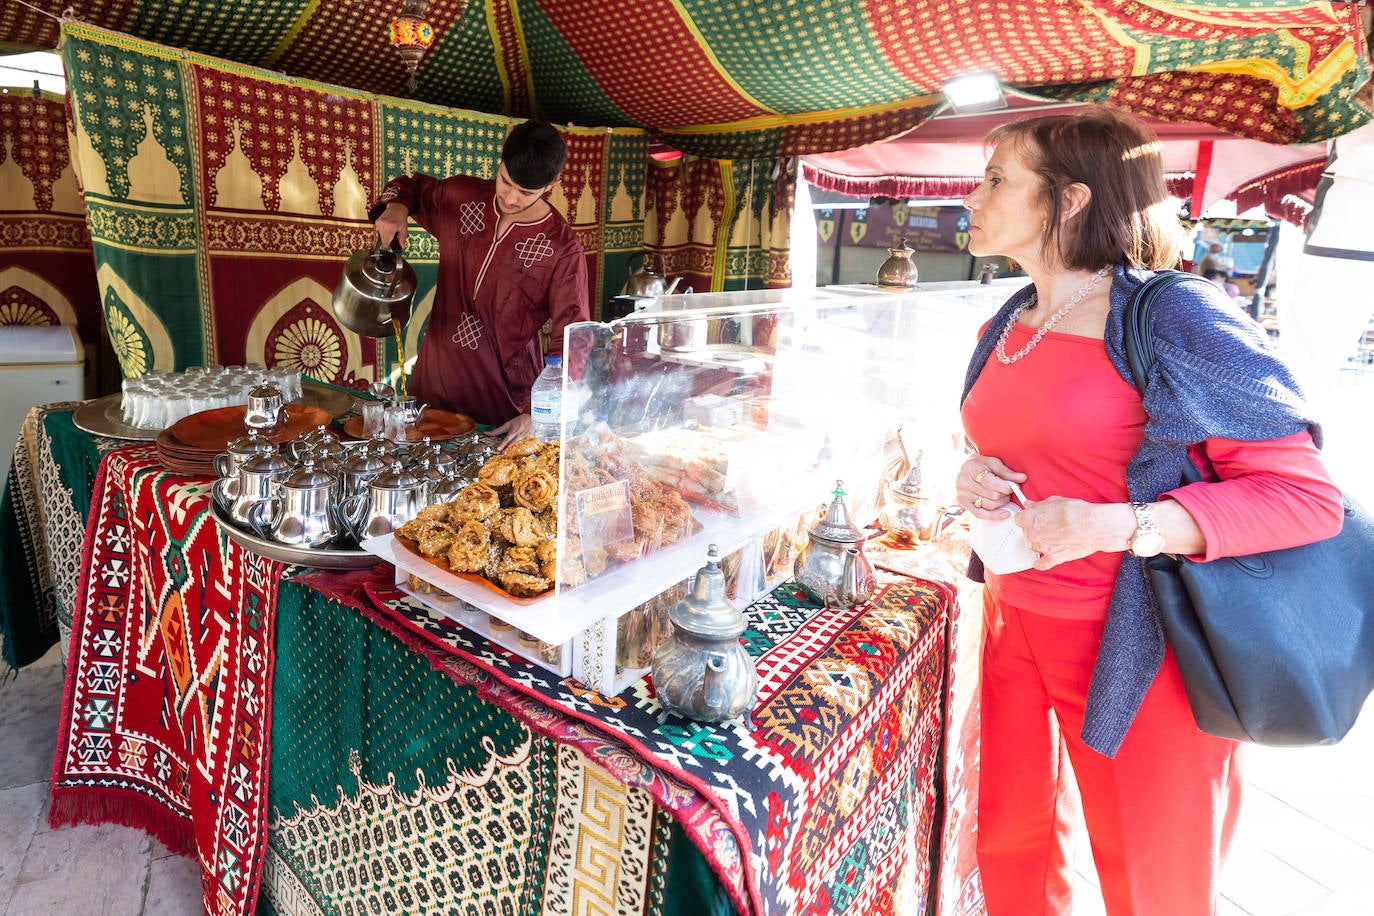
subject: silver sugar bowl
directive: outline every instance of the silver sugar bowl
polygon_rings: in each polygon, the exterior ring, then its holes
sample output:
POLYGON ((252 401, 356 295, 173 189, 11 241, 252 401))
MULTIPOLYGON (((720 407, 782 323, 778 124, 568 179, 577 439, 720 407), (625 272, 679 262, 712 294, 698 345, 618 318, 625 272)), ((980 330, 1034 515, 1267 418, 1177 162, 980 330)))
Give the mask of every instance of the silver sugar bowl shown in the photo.
POLYGON ((690 594, 667 610, 673 633, 655 651, 651 664, 651 674, 658 698, 668 711, 699 721, 716 722, 732 719, 750 711, 757 694, 758 680, 753 661, 739 641, 747 626, 743 614, 726 596, 726 582, 716 545, 709 545, 706 565, 698 571, 690 594))
POLYGON ((867 534, 852 523, 844 499, 843 481, 837 481, 831 504, 822 520, 809 531, 809 541, 796 558, 793 577, 811 599, 827 607, 852 607, 867 601, 877 588, 873 567, 862 549, 867 534))

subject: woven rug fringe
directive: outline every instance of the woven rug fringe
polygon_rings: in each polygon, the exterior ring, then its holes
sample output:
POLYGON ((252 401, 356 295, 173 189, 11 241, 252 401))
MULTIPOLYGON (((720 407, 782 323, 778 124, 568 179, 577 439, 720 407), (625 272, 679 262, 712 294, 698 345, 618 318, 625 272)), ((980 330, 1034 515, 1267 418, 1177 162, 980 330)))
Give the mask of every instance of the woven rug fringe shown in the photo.
POLYGON ((53 796, 48 816, 49 825, 54 828, 90 824, 114 823, 142 830, 157 839, 172 852, 189 857, 196 856, 195 837, 190 820, 170 814, 161 805, 146 799, 127 794, 111 794, 118 790, 61 789, 53 796))

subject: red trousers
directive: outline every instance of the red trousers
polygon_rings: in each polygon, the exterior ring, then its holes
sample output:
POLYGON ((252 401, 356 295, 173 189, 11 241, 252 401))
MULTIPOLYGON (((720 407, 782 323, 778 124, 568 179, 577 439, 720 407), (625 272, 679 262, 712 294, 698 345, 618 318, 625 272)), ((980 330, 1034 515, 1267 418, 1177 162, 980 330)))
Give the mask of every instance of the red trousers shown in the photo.
POLYGON ((1111 759, 1088 748, 1080 738, 1087 691, 1103 627, 1102 621, 1054 618, 997 603, 990 594, 985 597, 986 632, 981 703, 981 758, 978 817, 978 858, 989 916, 1072 913, 1072 836, 1081 807, 1109 916, 1209 916, 1215 912, 1218 877, 1234 830, 1240 800, 1239 743, 1207 735, 1196 727, 1172 651, 1168 655, 1117 755, 1111 759))

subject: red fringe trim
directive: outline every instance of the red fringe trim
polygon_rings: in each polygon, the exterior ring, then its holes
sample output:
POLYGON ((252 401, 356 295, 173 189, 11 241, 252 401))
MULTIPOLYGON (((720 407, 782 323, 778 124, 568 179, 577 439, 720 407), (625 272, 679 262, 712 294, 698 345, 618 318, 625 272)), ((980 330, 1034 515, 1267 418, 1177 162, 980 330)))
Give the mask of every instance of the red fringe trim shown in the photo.
MULTIPOLYGON (((807 183, 825 190, 857 197, 924 198, 947 199, 967 196, 983 181, 982 176, 916 176, 908 175, 848 176, 821 169, 803 162, 802 173, 807 183)), ((1166 174, 1167 191, 1173 196, 1187 199, 1193 192, 1195 175, 1191 172, 1166 174)))
POLYGON ((1238 188, 1227 196, 1236 202, 1237 210, 1241 212, 1263 205, 1267 207, 1282 207, 1284 196, 1308 194, 1314 192, 1328 161, 1324 158, 1287 167, 1265 174, 1238 188))
POLYGON ((172 852, 192 858, 196 857, 196 844, 193 826, 189 819, 169 812, 164 806, 146 797, 128 790, 73 787, 54 787, 48 817, 49 825, 53 828, 70 825, 113 823, 142 830, 156 838, 172 852))
POLYGON ((808 183, 826 190, 858 197, 878 197, 909 198, 913 197, 948 198, 962 197, 972 192, 983 180, 981 176, 907 176, 893 175, 860 177, 840 175, 802 163, 803 176, 808 183))

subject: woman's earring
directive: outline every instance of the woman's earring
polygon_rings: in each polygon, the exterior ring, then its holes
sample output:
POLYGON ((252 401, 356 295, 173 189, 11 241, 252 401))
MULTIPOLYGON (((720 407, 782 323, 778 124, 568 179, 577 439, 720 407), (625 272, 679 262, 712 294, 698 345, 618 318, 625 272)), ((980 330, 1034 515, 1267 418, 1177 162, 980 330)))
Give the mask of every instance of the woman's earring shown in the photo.
POLYGON ((1042 220, 1042 233, 1047 234, 1049 229, 1047 217, 1042 220))

